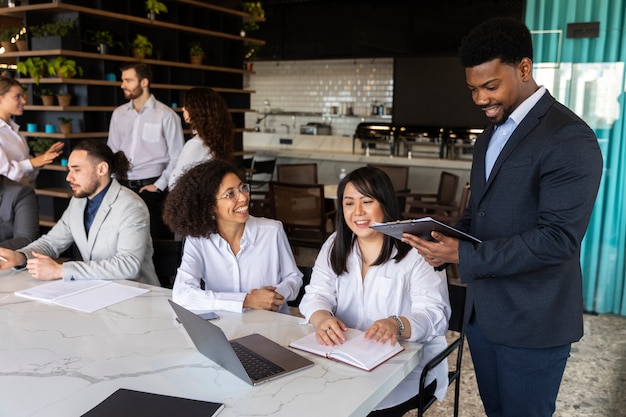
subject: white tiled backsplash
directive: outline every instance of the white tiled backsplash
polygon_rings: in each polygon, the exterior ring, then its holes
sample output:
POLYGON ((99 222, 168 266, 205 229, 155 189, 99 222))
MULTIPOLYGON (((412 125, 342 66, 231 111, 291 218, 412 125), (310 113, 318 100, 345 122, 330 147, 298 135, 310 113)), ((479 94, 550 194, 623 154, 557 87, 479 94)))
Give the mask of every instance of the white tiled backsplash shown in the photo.
POLYGON ((340 135, 352 136, 359 122, 375 120, 390 121, 390 116, 372 116, 372 103, 376 101, 381 105, 381 113, 391 114, 391 109, 393 98, 393 58, 377 58, 375 59, 353 59, 331 60, 254 62, 255 75, 246 75, 244 80, 245 88, 256 91, 251 97, 251 108, 258 113, 246 113, 246 128, 258 128, 263 132, 288 133, 292 134, 299 133, 300 125, 310 122, 318 122, 332 124, 332 135, 340 135), (320 115, 270 115, 257 124, 257 119, 270 112, 285 112, 316 113, 320 115), (348 115, 350 107, 354 115, 348 115))

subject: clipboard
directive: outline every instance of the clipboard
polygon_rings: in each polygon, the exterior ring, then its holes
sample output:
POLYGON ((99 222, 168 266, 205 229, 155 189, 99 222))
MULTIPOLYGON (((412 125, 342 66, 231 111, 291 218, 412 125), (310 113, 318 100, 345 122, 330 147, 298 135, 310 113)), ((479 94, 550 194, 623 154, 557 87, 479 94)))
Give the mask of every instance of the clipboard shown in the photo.
POLYGON ((374 223, 370 228, 400 240, 403 233, 407 233, 412 234, 427 240, 434 241, 431 235, 431 231, 439 231, 447 236, 476 243, 482 243, 482 241, 470 235, 434 219, 430 217, 423 217, 425 218, 403 220, 381 223, 374 223))

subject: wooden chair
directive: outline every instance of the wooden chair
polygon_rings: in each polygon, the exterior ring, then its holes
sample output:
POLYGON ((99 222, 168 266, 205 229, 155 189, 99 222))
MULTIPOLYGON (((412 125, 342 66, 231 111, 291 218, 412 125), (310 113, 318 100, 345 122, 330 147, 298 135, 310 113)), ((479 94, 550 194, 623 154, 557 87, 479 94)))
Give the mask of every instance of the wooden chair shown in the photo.
POLYGON ((458 188, 459 176, 455 174, 445 171, 441 171, 437 193, 400 193, 401 196, 406 198, 406 205, 408 205, 408 218, 415 218, 424 217, 435 213, 430 206, 426 203, 444 206, 457 206, 456 197, 458 188))
POLYGON ((409 167, 407 166, 376 164, 367 164, 368 167, 374 167, 379 169, 386 173, 390 179, 394 190, 398 198, 399 210, 403 211, 406 205, 406 195, 410 193, 410 189, 408 187, 409 167))
POLYGON ((271 217, 271 212, 269 194, 269 182, 273 180, 276 163, 276 158, 266 158, 262 159, 256 156, 250 159, 250 165, 246 169, 246 179, 250 186, 251 190, 250 194, 249 211, 251 215, 259 217, 271 217))
POLYGON ((317 163, 299 163, 297 164, 279 164, 276 166, 278 182, 282 182, 306 184, 317 184, 318 182, 317 163))
POLYGON ((449 225, 454 225, 463 215, 468 205, 471 191, 469 183, 463 187, 460 199, 458 204, 440 204, 436 202, 415 201, 411 202, 411 207, 417 209, 412 211, 402 213, 403 217, 408 218, 412 218, 431 217, 449 225))
POLYGON ((292 246, 309 247, 319 249, 329 235, 328 222, 336 215, 336 210, 328 211, 326 209, 323 184, 299 184, 276 182, 270 182, 270 198, 273 217, 282 222, 292 246))

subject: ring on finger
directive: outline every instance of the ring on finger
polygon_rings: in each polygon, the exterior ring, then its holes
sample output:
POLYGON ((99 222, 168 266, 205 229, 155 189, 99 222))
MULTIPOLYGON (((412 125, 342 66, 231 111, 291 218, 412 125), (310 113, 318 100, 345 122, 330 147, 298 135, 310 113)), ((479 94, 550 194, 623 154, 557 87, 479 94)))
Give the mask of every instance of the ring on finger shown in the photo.
POLYGON ((325 327, 324 332, 328 333, 327 332, 332 328, 330 326, 326 328, 325 327))

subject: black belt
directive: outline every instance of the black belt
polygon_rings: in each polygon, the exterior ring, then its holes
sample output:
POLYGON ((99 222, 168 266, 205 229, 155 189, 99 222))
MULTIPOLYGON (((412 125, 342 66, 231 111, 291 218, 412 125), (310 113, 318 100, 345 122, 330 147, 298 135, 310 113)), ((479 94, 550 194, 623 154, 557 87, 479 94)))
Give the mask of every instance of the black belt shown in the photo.
POLYGON ((151 178, 136 180, 120 180, 119 182, 120 184, 129 188, 140 188, 144 186, 153 184, 157 181, 159 177, 155 177, 151 178))

